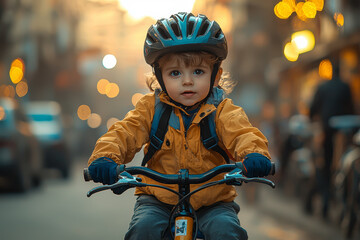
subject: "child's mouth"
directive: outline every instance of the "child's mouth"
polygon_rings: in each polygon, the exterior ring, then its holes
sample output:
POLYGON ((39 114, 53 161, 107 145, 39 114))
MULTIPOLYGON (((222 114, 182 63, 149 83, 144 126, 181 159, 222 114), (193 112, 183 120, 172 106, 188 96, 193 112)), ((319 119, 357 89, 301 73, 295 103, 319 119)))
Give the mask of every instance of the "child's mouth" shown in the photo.
POLYGON ((186 91, 181 94, 182 95, 186 97, 190 97, 194 95, 196 93, 191 91, 190 91, 186 91))

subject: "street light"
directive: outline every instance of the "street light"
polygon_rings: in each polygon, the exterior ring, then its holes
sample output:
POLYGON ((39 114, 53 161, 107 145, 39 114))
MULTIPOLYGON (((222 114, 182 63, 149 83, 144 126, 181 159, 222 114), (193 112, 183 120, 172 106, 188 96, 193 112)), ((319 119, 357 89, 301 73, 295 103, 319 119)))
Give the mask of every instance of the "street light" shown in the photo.
POLYGON ((286 58, 288 60, 292 62, 293 62, 297 61, 299 54, 296 47, 290 42, 289 42, 285 45, 284 50, 284 55, 286 58))
POLYGON ((115 56, 111 54, 108 54, 104 56, 102 62, 103 66, 107 69, 111 69, 114 68, 117 62, 117 60, 115 56))
POLYGON ((315 44, 315 38, 312 32, 308 30, 303 30, 305 31, 301 31, 293 33, 291 37, 291 41, 287 43, 284 47, 284 55, 287 59, 288 60, 293 62, 298 60, 299 54, 304 53, 310 51, 314 48, 315 44))
POLYGON ((291 41, 291 42, 297 49, 299 54, 304 53, 310 51, 314 48, 315 44, 315 39, 314 35, 311 31, 307 30, 303 30, 303 31, 296 32, 292 34, 291 41))

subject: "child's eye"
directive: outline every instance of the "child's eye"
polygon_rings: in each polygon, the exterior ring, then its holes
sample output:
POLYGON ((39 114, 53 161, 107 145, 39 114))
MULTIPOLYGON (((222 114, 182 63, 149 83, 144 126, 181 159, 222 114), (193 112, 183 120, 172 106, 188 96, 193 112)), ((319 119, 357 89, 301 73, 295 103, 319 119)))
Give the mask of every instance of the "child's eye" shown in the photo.
POLYGON ((204 73, 204 71, 200 69, 196 69, 194 72, 195 75, 199 75, 204 73))
POLYGON ((170 75, 175 77, 180 75, 180 72, 176 70, 173 71, 172 72, 171 70, 170 75))

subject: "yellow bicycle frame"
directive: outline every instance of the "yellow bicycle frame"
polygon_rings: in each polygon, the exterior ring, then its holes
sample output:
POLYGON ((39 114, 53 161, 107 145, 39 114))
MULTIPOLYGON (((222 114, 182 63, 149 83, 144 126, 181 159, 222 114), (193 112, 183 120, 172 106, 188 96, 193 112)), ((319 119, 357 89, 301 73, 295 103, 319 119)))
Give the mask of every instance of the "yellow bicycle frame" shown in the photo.
POLYGON ((175 218, 175 240, 192 240, 193 238, 193 227, 194 221, 192 217, 188 216, 179 216, 175 218))

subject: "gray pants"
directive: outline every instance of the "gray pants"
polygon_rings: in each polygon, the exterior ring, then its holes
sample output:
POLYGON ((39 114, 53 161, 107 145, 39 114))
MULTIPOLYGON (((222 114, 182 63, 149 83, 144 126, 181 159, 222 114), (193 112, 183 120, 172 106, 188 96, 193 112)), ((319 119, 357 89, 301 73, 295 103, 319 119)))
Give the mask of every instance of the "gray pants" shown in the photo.
MULTIPOLYGON (((134 214, 130 223, 129 229, 125 236, 125 240, 160 240, 163 232, 165 231, 168 224, 169 217, 172 207, 171 205, 167 205, 157 200, 155 197, 147 195, 140 195, 137 199, 134 209, 134 214)), ((200 230, 204 235, 206 240, 248 240, 247 232, 241 227, 237 215, 240 210, 239 206, 234 202, 225 203, 221 202, 211 206, 202 208, 196 211, 200 230)))

